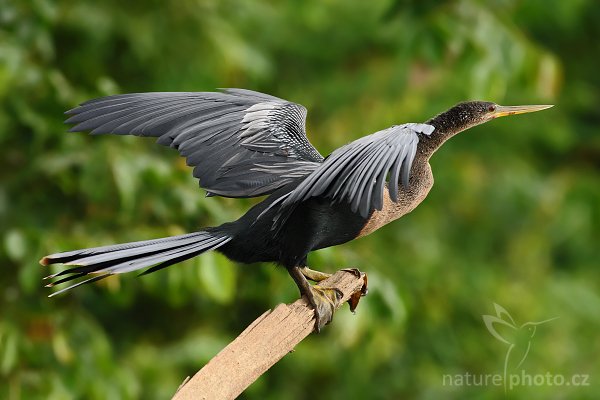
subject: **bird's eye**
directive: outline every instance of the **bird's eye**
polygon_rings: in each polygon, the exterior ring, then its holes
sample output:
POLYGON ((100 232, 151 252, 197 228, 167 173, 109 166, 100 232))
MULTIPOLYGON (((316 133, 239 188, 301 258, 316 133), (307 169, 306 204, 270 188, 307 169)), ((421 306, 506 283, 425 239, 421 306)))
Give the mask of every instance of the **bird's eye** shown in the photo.
POLYGON ((496 110, 496 106, 495 105, 491 105, 488 107, 488 111, 490 112, 494 112, 496 110))

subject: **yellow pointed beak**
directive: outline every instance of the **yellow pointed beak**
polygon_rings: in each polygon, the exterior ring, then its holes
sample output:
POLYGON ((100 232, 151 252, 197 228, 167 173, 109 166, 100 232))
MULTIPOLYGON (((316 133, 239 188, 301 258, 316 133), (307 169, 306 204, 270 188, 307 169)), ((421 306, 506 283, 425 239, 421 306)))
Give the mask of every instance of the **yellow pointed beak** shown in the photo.
POLYGON ((553 105, 534 105, 512 106, 501 106, 497 105, 496 109, 492 114, 492 118, 502 117, 510 115, 529 113, 544 110, 553 107, 553 105))

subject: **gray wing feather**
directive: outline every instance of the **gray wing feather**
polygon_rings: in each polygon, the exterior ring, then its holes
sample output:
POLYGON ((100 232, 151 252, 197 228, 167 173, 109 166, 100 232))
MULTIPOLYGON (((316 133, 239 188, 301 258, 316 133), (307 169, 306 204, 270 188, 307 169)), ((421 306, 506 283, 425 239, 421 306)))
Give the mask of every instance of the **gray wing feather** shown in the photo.
POLYGON ((295 188, 280 204, 280 210, 276 218, 276 224, 280 224, 297 204, 317 196, 328 198, 333 202, 348 202, 352 210, 366 218, 373 209, 381 210, 383 206, 383 194, 387 176, 390 182, 389 189, 391 198, 397 202, 398 181, 408 188, 411 167, 415 156, 420 133, 430 135, 433 131, 433 126, 424 124, 406 124, 392 127, 357 140, 336 150, 295 188))
POLYGON ((305 131, 306 108, 266 94, 242 89, 224 89, 223 92, 164 92, 115 95, 85 102, 78 107, 66 113, 70 116, 65 123, 74 124, 70 131, 89 131, 93 134, 113 134, 157 137, 160 144, 177 149, 186 159, 187 164, 194 167, 193 174, 210 194, 231 197, 249 197, 268 194, 293 181, 309 174, 319 166, 323 158, 307 139, 305 131))

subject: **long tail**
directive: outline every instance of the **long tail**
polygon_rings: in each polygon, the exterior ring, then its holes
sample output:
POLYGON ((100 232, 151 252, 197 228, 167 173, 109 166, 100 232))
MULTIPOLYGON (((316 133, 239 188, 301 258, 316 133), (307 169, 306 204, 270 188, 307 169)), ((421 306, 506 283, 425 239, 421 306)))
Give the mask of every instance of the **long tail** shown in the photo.
POLYGON ((53 293, 49 297, 53 296, 83 284, 97 281, 111 275, 129 272, 149 267, 142 275, 156 271, 195 256, 206 251, 215 249, 229 242, 233 237, 217 232, 200 231, 188 234, 157 239, 107 246, 77 250, 49 255, 40 260, 40 264, 47 265, 61 263, 72 267, 46 277, 44 279, 63 277, 45 286, 52 287, 90 274, 94 276, 53 293))

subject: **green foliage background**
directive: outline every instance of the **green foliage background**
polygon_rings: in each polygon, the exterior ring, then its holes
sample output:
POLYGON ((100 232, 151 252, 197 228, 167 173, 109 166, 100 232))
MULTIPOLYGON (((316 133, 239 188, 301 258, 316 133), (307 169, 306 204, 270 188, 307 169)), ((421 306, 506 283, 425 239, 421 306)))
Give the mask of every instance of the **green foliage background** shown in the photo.
POLYGON ((461 100, 479 98, 506 104, 555 103, 556 107, 543 113, 500 119, 453 138, 431 161, 437 182, 428 199, 413 213, 366 238, 311 255, 309 264, 326 271, 354 265, 369 273, 370 291, 354 316, 344 309, 321 335, 310 337, 245 392, 246 399, 549 398, 598 398, 600 374, 600 247, 600 112, 600 24, 600 4, 596 0, 316 1, 100 1, 0 0, 0 399, 169 399, 184 377, 196 371, 264 310, 297 297, 296 289, 285 272, 269 265, 238 266, 213 253, 140 279, 125 274, 50 300, 40 278, 50 273, 36 263, 41 256, 57 251, 178 234, 238 218, 253 202, 204 197, 183 161, 173 152, 141 138, 66 134, 62 112, 92 97, 136 91, 200 91, 223 87, 243 87, 271 93, 307 106, 309 138, 323 154, 353 139, 397 123, 424 120, 461 100), (494 313, 494 302, 506 307, 518 324, 560 317, 538 328, 523 368, 528 374, 590 374, 590 386, 517 387, 505 396, 502 386, 443 386, 443 374, 501 374, 507 346, 488 334, 481 315, 494 313))

